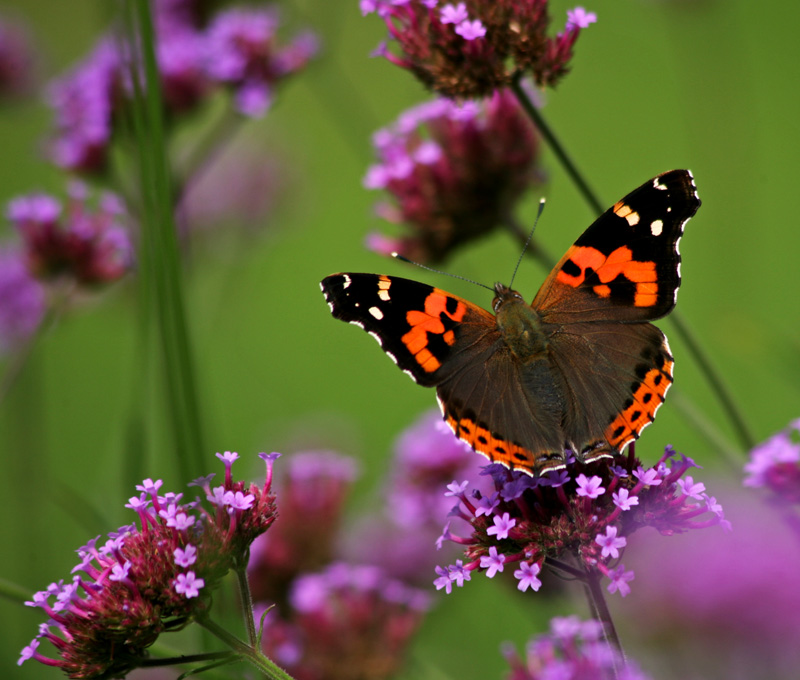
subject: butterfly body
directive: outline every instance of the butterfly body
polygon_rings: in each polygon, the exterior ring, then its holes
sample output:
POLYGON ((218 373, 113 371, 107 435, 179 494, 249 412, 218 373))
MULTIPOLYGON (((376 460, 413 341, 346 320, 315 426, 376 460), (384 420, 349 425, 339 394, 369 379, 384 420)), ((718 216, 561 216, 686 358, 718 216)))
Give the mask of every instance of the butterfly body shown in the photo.
POLYGON ((385 352, 419 384, 435 387, 444 419, 456 435, 492 461, 535 475, 565 466, 567 448, 583 463, 616 456, 653 420, 672 381, 673 360, 665 335, 649 322, 671 311, 680 281, 678 243, 684 224, 700 206, 690 172, 678 169, 654 178, 614 205, 583 233, 552 271, 529 306, 517 291, 497 283, 491 312, 433 286, 402 278, 371 274, 343 273, 324 278, 321 286, 334 316, 363 328, 376 338, 385 352))

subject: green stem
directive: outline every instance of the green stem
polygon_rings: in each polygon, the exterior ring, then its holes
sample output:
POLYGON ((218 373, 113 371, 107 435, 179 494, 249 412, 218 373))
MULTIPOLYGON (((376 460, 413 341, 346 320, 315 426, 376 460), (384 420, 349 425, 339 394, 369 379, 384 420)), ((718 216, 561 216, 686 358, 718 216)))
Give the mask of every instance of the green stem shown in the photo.
POLYGON ((238 654, 253 665, 270 680, 294 680, 291 676, 273 662, 256 648, 249 646, 206 617, 198 616, 196 620, 203 627, 226 644, 238 654))
POLYGON ((256 630, 253 609, 253 602, 246 569, 247 560, 243 565, 237 566, 235 570, 241 601, 241 605, 245 619, 245 623, 248 635, 248 639, 252 647, 256 648, 260 645, 259 632, 256 630))
POLYGON ((595 213, 599 215, 603 213, 604 209, 597 197, 575 165, 558 139, 522 87, 521 82, 523 73, 517 72, 512 80, 511 88, 523 108, 546 141, 586 201, 595 213))
POLYGON ((168 398, 181 475, 190 480, 202 471, 202 454, 205 449, 197 394, 195 374, 181 283, 182 272, 174 220, 172 183, 166 149, 166 137, 159 75, 154 50, 155 40, 149 1, 145 0, 129 0, 127 13, 131 67, 130 71, 135 93, 131 109, 136 138, 138 143, 142 206, 142 221, 141 276, 151 278, 150 285, 143 283, 144 304, 155 310, 162 353, 162 364, 166 378, 168 398), (144 73, 144 86, 140 82, 140 75, 144 73))
MULTIPOLYGON (((748 450, 754 446, 754 440, 739 410, 720 376, 711 364, 696 338, 679 312, 674 311, 671 316, 677 330, 721 405, 743 447, 748 450)), ((522 74, 518 72, 512 80, 511 88, 520 104, 544 138, 592 210, 599 216, 605 211, 599 200, 567 153, 554 133, 521 85, 522 74)))

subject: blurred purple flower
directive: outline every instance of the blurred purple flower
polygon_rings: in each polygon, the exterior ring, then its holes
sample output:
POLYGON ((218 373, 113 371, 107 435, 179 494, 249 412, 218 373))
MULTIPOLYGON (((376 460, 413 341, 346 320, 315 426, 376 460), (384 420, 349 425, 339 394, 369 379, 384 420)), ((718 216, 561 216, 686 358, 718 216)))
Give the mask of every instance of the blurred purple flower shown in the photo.
POLYGON ((397 45, 397 54, 382 44, 376 54, 413 73, 426 87, 450 98, 483 97, 509 86, 514 78, 521 74, 530 75, 538 86, 554 86, 567 74, 575 43, 580 31, 596 21, 596 16, 580 7, 570 10, 564 30, 555 36, 548 36, 550 25, 547 0, 530 0, 524 3, 513 0, 470 0, 441 6, 434 0, 361 0, 360 5, 363 15, 374 13, 385 22, 390 37, 397 45))
POLYGON ((253 544, 248 567, 252 593, 255 601, 265 601, 285 609, 289 586, 300 573, 318 570, 333 561, 345 503, 352 483, 358 474, 358 469, 353 459, 330 451, 314 451, 293 454, 285 458, 284 474, 277 486, 280 503, 280 515, 272 530, 253 544))
POLYGON ((209 27, 207 34, 207 72, 213 80, 234 87, 236 108, 247 117, 262 117, 272 104, 274 86, 277 82, 303 68, 318 50, 317 39, 310 33, 299 34, 287 45, 279 45, 277 35, 280 22, 276 7, 243 9, 237 8, 220 12, 209 27))
POLYGON ((70 188, 70 196, 63 214, 60 202, 47 194, 33 194, 13 199, 8 205, 6 216, 13 223, 21 237, 28 269, 36 278, 46 281, 64 276, 72 278, 78 285, 90 286, 104 284, 117 280, 129 271, 132 265, 132 247, 129 236, 120 219, 124 212, 120 199, 112 193, 101 194, 96 210, 88 206, 88 191, 85 185, 75 182, 70 188))
MULTIPOLYGON (((527 583, 537 589, 540 581, 531 582, 541 569, 558 561, 572 565, 569 575, 574 578, 579 573, 609 578, 608 591, 626 595, 634 573, 618 563, 631 534, 644 527, 654 527, 664 536, 716 525, 729 526, 715 500, 703 493, 698 500, 677 483, 696 464, 684 456, 677 458, 670 446, 666 451, 654 468, 645 472, 632 453, 622 460, 621 469, 611 470, 605 462, 583 465, 571 460, 566 470, 535 477, 494 464, 486 466, 485 472, 494 482, 493 502, 487 506, 484 502, 485 493, 479 490, 468 492, 459 486, 455 493, 461 505, 451 514, 469 523, 467 534, 462 537, 445 527, 443 538, 463 546, 465 563, 463 570, 485 569, 492 547, 505 556, 504 565, 520 562, 523 568, 514 572, 522 588, 527 583), (618 502, 623 488, 638 499, 638 504, 618 502)), ((443 579, 449 573, 438 569, 437 588, 448 587, 443 579)))
POLYGON ((455 249, 503 225, 524 191, 542 177, 537 168, 539 142, 532 126, 510 91, 496 92, 484 103, 469 101, 458 104, 441 98, 417 106, 402 113, 392 125, 376 132, 372 140, 379 161, 368 169, 364 182, 365 188, 386 190, 394 200, 391 204, 380 204, 377 209, 381 216, 392 222, 402 222, 410 233, 394 240, 372 235, 367 243, 380 252, 395 251, 415 261, 436 262, 443 260, 455 249))
POLYGON ((0 353, 6 353, 14 350, 26 342, 36 331, 44 318, 46 301, 45 291, 41 284, 31 277, 24 263, 22 253, 15 249, 2 247, 0 251, 0 353))
POLYGON ((122 95, 121 60, 116 47, 110 39, 102 39, 90 55, 65 75, 52 82, 48 90, 48 100, 56 115, 54 137, 50 145, 50 155, 54 163, 62 168, 78 172, 97 173, 105 170, 112 133, 112 119, 122 95))
POLYGON ((642 532, 629 541, 630 556, 626 559, 639 575, 635 597, 625 602, 628 616, 618 622, 629 644, 646 644, 652 665, 662 670, 661 680, 692 678, 711 680, 746 680, 763 677, 773 680, 795 680, 800 662, 800 543, 792 529, 783 522, 774 509, 746 490, 731 486, 718 490, 734 528, 733 532, 690 532, 666 542, 651 532, 642 532))
POLYGON ((504 654, 510 666, 510 672, 505 680, 646 680, 649 676, 644 675, 633 662, 624 658, 617 650, 610 648, 603 638, 602 624, 595 620, 581 621, 577 616, 552 619, 549 633, 536 636, 530 640, 526 646, 524 658, 520 657, 509 644, 504 646, 504 654))
POLYGON ((26 26, 18 21, 3 16, 0 20, 0 99, 13 99, 31 94, 35 88, 36 80, 36 63, 35 50, 26 26))
POLYGON ((788 427, 757 446, 750 453, 750 461, 744 466, 745 474, 744 485, 750 487, 764 487, 772 493, 775 501, 796 505, 800 504, 800 418, 790 423, 788 427))
POLYGON ((282 616, 274 609, 266 616, 263 639, 264 651, 287 670, 297 680, 353 680, 360 677, 381 680, 395 676, 401 666, 408 643, 420 624, 429 605, 429 597, 423 592, 391 578, 377 567, 333 563, 320 572, 301 575, 293 584, 289 599, 289 614, 282 616))

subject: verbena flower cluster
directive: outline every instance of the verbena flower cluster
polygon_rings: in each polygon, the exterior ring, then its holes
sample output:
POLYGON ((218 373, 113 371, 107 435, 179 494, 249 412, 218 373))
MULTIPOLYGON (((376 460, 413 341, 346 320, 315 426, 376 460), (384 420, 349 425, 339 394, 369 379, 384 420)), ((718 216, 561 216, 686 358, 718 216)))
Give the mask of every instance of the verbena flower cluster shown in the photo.
POLYGON ((23 255, 18 248, 5 247, 0 250, 0 353, 12 352, 16 350, 32 337, 41 324, 45 314, 46 304, 46 296, 44 287, 40 282, 33 278, 24 263, 23 255))
POLYGON ((34 88, 36 79, 36 53, 27 28, 20 21, 0 16, 0 101, 16 99, 31 94, 34 88))
POLYGON ((375 53, 410 71, 427 87, 445 96, 457 98, 487 96, 510 85, 517 74, 530 74, 537 85, 554 86, 568 71, 574 45, 581 30, 596 21, 596 16, 580 7, 570 11, 564 29, 555 36, 549 36, 550 24, 548 0, 467 0, 455 3, 445 3, 438 0, 359 0, 363 15, 375 13, 385 22, 391 39, 397 45, 397 54, 382 44, 375 53))
POLYGON ((668 447, 654 468, 644 469, 632 452, 617 466, 602 464, 580 465, 571 456, 567 468, 537 478, 493 464, 485 467, 494 482, 495 490, 490 496, 475 490, 469 492, 467 483, 452 482, 447 493, 459 500, 451 515, 468 523, 472 533, 463 537, 451 532, 448 524, 440 540, 450 540, 464 546, 464 559, 446 567, 437 567, 436 587, 447 592, 469 580, 474 570, 484 571, 490 579, 511 565, 519 590, 538 590, 542 584, 539 575, 546 564, 564 574, 578 578, 594 573, 608 578, 608 592, 628 595, 634 574, 620 562, 629 535, 647 525, 666 535, 717 525, 728 527, 721 506, 705 490, 705 485, 685 474, 697 464, 668 447))
MULTIPOLYGON (((277 83, 304 67, 317 51, 316 37, 307 32, 299 34, 287 43, 279 42, 280 19, 275 7, 233 8, 220 11, 206 24, 200 24, 199 11, 193 11, 191 6, 174 6, 170 3, 158 3, 164 5, 156 15, 158 46, 157 57, 164 99, 171 119, 192 109, 221 87, 231 91, 237 110, 245 116, 260 117, 269 109, 277 83)), ((77 172, 100 173, 106 171, 112 139, 122 131, 119 124, 124 108, 133 96, 129 64, 117 41, 105 36, 84 60, 49 86, 49 102, 55 113, 55 130, 50 146, 50 156, 58 166, 77 172)))
POLYGON ((305 574, 295 580, 289 593, 287 613, 282 615, 278 610, 271 610, 265 620, 263 643, 265 653, 288 670, 296 680, 356 680, 367 677, 376 680, 393 678, 402 665, 409 641, 420 625, 429 607, 430 599, 426 593, 390 577, 379 567, 333 563, 320 572, 305 574))
POLYGON ((750 460, 744 467, 745 475, 744 486, 767 489, 771 492, 775 501, 787 504, 800 505, 800 418, 791 423, 784 429, 750 451, 750 460))
POLYGON ((504 650, 511 669, 510 673, 506 676, 508 680, 647 680, 647 676, 615 649, 608 646, 603 637, 602 625, 596 620, 581 621, 577 616, 553 618, 549 633, 537 636, 528 641, 523 658, 509 647, 504 650))
POLYGON ((275 496, 272 490, 272 464, 279 454, 258 454, 266 463, 265 481, 261 486, 232 480, 231 467, 239 454, 228 452, 217 455, 225 466, 225 480, 212 488, 213 474, 192 482, 205 496, 185 503, 181 493, 160 494, 161 481, 146 480, 136 488, 141 492, 125 505, 136 512, 140 521, 111 533, 102 545, 97 536, 77 551, 80 558, 70 582, 57 581, 35 595, 28 605, 41 608, 49 618, 33 641, 22 651, 19 664, 30 658, 61 669, 71 678, 121 677, 140 664, 148 649, 164 631, 176 630, 207 609, 212 592, 231 568, 243 569, 251 542, 270 527, 276 518, 275 496), (44 639, 52 644, 59 658, 46 657, 38 648, 44 639))
POLYGON ((126 212, 120 198, 109 191, 100 195, 96 209, 91 206, 88 188, 82 183, 74 181, 69 188, 69 196, 65 206, 55 197, 45 194, 33 194, 13 199, 7 207, 6 216, 16 229, 22 241, 27 269, 33 276, 43 281, 67 278, 82 286, 95 286, 112 282, 122 277, 132 266, 133 250, 128 231, 121 221, 126 212))
POLYGON ((397 252, 414 261, 439 262, 455 249, 484 235, 507 222, 520 196, 543 178, 537 168, 539 141, 533 127, 513 95, 507 89, 495 93, 483 103, 468 101, 460 103, 440 98, 405 111, 396 122, 374 134, 373 142, 379 161, 368 169, 364 182, 365 188, 386 190, 394 201, 378 205, 378 213, 391 222, 403 223, 410 233, 399 238, 390 238, 376 233, 368 237, 368 246, 381 253, 397 252))

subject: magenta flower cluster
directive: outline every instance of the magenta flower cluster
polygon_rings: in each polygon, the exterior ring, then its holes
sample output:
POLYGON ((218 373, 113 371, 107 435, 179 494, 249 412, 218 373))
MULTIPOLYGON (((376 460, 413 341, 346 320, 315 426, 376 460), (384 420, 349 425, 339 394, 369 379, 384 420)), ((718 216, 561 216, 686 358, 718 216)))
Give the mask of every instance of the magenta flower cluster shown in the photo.
POLYGON ((745 473, 744 486, 757 488, 762 487, 768 489, 774 496, 774 500, 796 505, 800 504, 800 418, 791 423, 784 429, 750 451, 750 459, 744 468, 745 473))
POLYGON ((597 620, 582 621, 576 616, 552 618, 549 633, 536 636, 527 643, 523 657, 519 656, 510 646, 503 650, 510 666, 510 673, 506 676, 507 680, 625 680, 647 680, 649 676, 645 675, 630 661, 626 661, 618 650, 609 647, 603 638, 603 627, 597 620))
MULTIPOLYGON (((278 40, 279 18, 277 11, 271 7, 221 10, 206 26, 200 24, 198 13, 176 3, 158 3, 161 8, 155 16, 158 39, 157 57, 163 95, 171 119, 194 108, 216 90, 224 87, 232 92, 237 110, 245 116, 260 117, 268 111, 277 83, 304 67, 317 51, 317 40, 310 32, 302 33, 285 44, 278 40)), ((128 67, 117 42, 105 37, 82 62, 50 85, 49 102, 55 113, 55 130, 50 146, 50 156, 58 166, 77 172, 100 173, 106 169, 112 138, 123 130, 118 124, 124 108, 134 94, 128 67)))
POLYGON ((401 666, 410 638, 418 629, 430 605, 430 598, 425 592, 390 577, 380 568, 335 562, 319 572, 302 575, 293 583, 289 594, 288 615, 283 615, 276 609, 271 610, 265 620, 263 643, 265 653, 285 668, 297 680, 347 680, 360 677, 379 678, 392 678, 401 666))
POLYGON ((627 596, 634 574, 620 562, 629 536, 640 528, 650 526, 665 535, 717 525, 729 526, 717 501, 706 493, 704 484, 686 473, 696 465, 692 460, 668 448, 656 466, 645 470, 631 452, 618 466, 598 465, 584 466, 571 459, 566 469, 536 478, 492 464, 485 469, 494 481, 495 491, 488 496, 476 490, 468 491, 468 484, 452 482, 446 493, 458 500, 450 515, 468 523, 472 533, 463 537, 451 532, 449 522, 440 540, 450 540, 464 546, 464 559, 446 567, 437 567, 436 587, 447 592, 469 580, 473 571, 482 570, 491 578, 510 566, 520 591, 541 588, 540 574, 546 565, 571 577, 586 580, 590 575, 608 578, 607 591, 627 596))
POLYGON ((22 241, 25 263, 32 276, 43 281, 69 278, 80 286, 95 286, 116 281, 130 270, 133 260, 133 250, 128 232, 121 221, 125 211, 120 198, 109 191, 100 195, 96 209, 91 207, 88 189, 83 183, 75 182, 70 186, 68 199, 64 207, 55 197, 45 194, 34 194, 13 199, 7 207, 6 216, 15 227, 22 241))
POLYGON ((518 200, 542 176, 537 170, 539 142, 533 127, 513 95, 507 89, 495 93, 484 102, 467 101, 459 103, 441 97, 405 111, 396 122, 374 133, 373 142, 379 161, 369 168, 364 179, 365 188, 386 190, 394 201, 378 205, 378 213, 391 222, 402 222, 411 233, 395 239, 376 233, 368 237, 368 247, 382 253, 397 252, 415 261, 439 262, 453 250, 482 236, 505 222, 518 200))
POLYGON ((456 3, 441 3, 437 0, 360 0, 362 15, 376 13, 386 24, 390 37, 397 45, 397 54, 382 44, 375 53, 410 71, 427 87, 448 97, 482 97, 509 86, 515 77, 529 73, 536 84, 554 86, 567 73, 574 45, 581 30, 597 20, 595 15, 580 8, 569 11, 565 28, 555 36, 549 36, 550 22, 547 0, 466 0, 456 3))
POLYGON ((185 503, 182 493, 160 493, 161 481, 144 480, 126 506, 136 512, 140 521, 111 533, 103 545, 97 537, 78 550, 80 561, 73 569, 72 581, 52 583, 26 604, 41 608, 48 618, 31 644, 23 649, 19 663, 29 659, 60 668, 69 676, 83 678, 120 677, 141 664, 146 652, 162 632, 180 628, 207 608, 211 594, 229 570, 243 567, 251 542, 270 527, 276 516, 275 497, 272 491, 272 466, 279 454, 259 454, 266 464, 265 482, 260 486, 232 480, 231 467, 239 454, 228 452, 217 455, 226 467, 224 483, 212 488, 213 474, 193 482, 205 496, 185 503), (49 658, 38 649, 42 640, 51 643, 59 658, 49 658))

